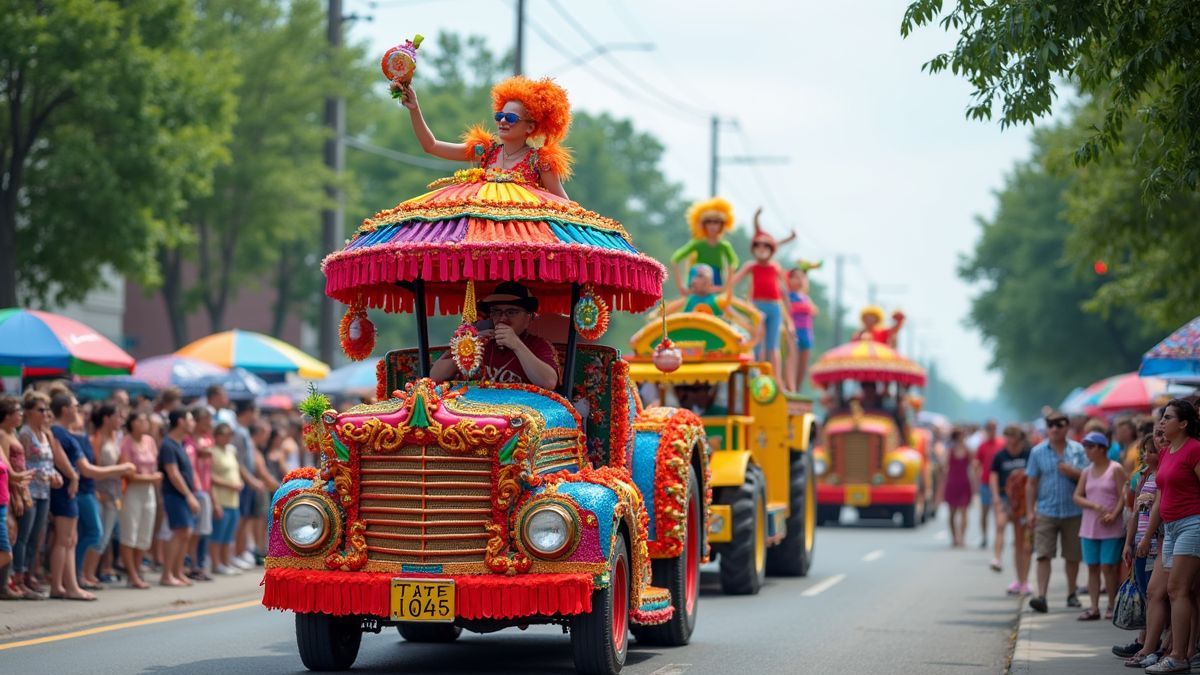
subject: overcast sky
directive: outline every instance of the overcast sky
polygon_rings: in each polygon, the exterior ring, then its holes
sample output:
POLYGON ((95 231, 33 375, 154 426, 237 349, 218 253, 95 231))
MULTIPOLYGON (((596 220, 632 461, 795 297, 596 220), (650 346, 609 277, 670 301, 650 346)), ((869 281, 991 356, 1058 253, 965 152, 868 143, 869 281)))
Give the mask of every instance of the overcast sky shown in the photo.
MULTIPOLYGON (((527 0, 525 71, 530 76, 553 74, 568 91, 574 108, 628 117, 666 144, 664 172, 684 185, 689 199, 708 196, 710 114, 737 120, 739 129, 721 129, 720 155, 788 156, 787 165, 727 166, 721 168, 719 193, 733 200, 743 227, 759 204, 765 207, 764 222, 780 236, 793 226, 799 234, 794 256, 827 261, 818 279, 833 286, 833 259, 839 252, 858 259, 846 266, 845 298, 854 312, 867 302, 870 283, 879 285, 878 301, 888 310, 904 308, 913 327, 900 340, 906 353, 935 357, 942 373, 965 395, 984 399, 994 395, 999 377, 986 369, 991 355, 965 321, 974 291, 956 277, 956 264, 981 234, 974 218, 994 213, 995 193, 1015 161, 1028 156, 1029 128, 1002 130, 995 124, 964 119, 970 88, 953 75, 922 73, 921 64, 954 41, 936 27, 902 40, 898 30, 906 2, 893 0, 845 0, 836 2, 741 0, 734 2, 527 0), (597 44, 653 42, 654 52, 619 51, 587 61, 588 67, 563 67, 593 47, 555 7, 567 12, 597 44)), ((354 22, 349 38, 367 41, 378 54, 418 32, 431 37, 444 30, 484 35, 498 52, 514 43, 514 1, 508 0, 379 0, 373 9, 366 0, 345 0, 347 12, 372 13, 374 22, 354 22)), ((446 139, 460 133, 431 121, 435 133, 446 139)))

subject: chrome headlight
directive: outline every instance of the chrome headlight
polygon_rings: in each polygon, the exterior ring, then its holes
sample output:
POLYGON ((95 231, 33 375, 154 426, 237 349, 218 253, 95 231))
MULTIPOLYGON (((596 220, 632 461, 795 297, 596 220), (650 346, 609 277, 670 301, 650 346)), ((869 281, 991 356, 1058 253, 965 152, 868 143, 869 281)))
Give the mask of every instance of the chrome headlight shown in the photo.
POLYGON ((311 553, 320 549, 326 544, 332 531, 330 517, 321 501, 313 498, 299 497, 285 507, 281 516, 281 530, 287 544, 299 553, 311 553))
POLYGON ((816 476, 821 476, 825 475, 828 469, 828 466, 825 460, 820 458, 816 458, 813 462, 813 468, 816 476))
POLYGON ((533 506, 524 517, 522 528, 522 540, 526 547, 538 557, 546 559, 556 559, 566 556, 574 547, 578 540, 579 529, 577 519, 573 512, 561 503, 547 501, 533 506))
POLYGON ((899 460, 891 460, 886 467, 886 473, 888 477, 893 479, 901 477, 905 472, 905 465, 899 460))

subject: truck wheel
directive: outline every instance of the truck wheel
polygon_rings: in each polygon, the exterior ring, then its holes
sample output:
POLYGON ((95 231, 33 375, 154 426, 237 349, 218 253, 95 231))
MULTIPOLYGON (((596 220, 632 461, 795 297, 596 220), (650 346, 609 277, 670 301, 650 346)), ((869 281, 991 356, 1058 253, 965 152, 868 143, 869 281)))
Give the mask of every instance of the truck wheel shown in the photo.
POLYGON ((767 572, 772 575, 787 576, 806 576, 810 567, 815 544, 816 509, 815 504, 815 479, 811 467, 811 454, 798 452, 792 454, 790 469, 789 515, 786 522, 786 536, 781 542, 767 551, 767 572))
POLYGON ((301 659, 306 668, 315 671, 337 671, 350 669, 356 659, 362 639, 361 619, 356 616, 333 616, 321 613, 297 613, 295 617, 297 644, 301 659))
POLYGON ((822 525, 838 525, 840 522, 841 505, 818 505, 817 510, 817 516, 818 522, 822 525))
POLYGON ((760 589, 765 577, 766 559, 766 515, 763 473, 757 465, 749 464, 747 468, 743 486, 722 488, 720 503, 731 505, 732 539, 722 550, 720 558, 720 579, 723 591, 727 594, 739 595, 756 594, 760 589))
POLYGON ((899 507, 898 511, 901 515, 902 523, 902 527, 908 529, 912 529, 916 527, 916 523, 917 505, 915 504, 899 507))
POLYGON ((671 620, 663 624, 647 626, 632 625, 631 629, 640 644, 668 646, 682 646, 688 643, 695 627, 698 607, 701 550, 702 546, 701 529, 703 525, 703 500, 694 471, 691 471, 688 482, 688 505, 686 531, 683 550, 676 558, 652 560, 652 585, 670 589, 674 611, 671 620))
POLYGON ((620 672, 625 662, 628 646, 631 576, 630 556, 623 536, 618 535, 615 539, 614 549, 609 562, 609 587, 592 592, 592 612, 572 617, 570 631, 575 666, 578 673, 589 675, 615 675, 620 672))
POLYGON ((453 624, 437 623, 403 622, 397 624, 398 633, 408 642, 425 643, 447 643, 454 642, 461 634, 462 628, 453 624))

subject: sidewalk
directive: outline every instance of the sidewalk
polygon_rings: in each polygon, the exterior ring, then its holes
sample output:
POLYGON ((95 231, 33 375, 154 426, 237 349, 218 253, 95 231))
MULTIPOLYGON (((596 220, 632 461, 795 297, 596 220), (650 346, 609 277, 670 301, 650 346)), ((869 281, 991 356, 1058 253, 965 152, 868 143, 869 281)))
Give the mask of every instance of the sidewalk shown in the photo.
MULTIPOLYGON (((1112 645, 1130 643, 1137 635, 1136 631, 1119 630, 1107 620, 1084 622, 1075 620, 1082 609, 1065 607, 1067 592, 1061 560, 1055 559, 1053 565, 1048 597, 1049 612, 1045 614, 1036 613, 1024 602, 1020 611, 1020 622, 1010 671, 1011 675, 1067 675, 1090 671, 1100 668, 1114 672, 1142 672, 1138 669, 1124 669, 1122 662, 1111 654, 1112 645)), ((1087 568, 1081 565, 1079 598, 1085 609, 1089 604, 1086 591, 1087 568)), ((1106 609, 1107 599, 1102 595, 1100 606, 1102 612, 1106 609)))
POLYGON ((109 620, 127 620, 174 611, 187 611, 221 604, 260 599, 262 594, 259 584, 263 576, 263 569, 257 568, 237 576, 216 578, 213 582, 198 582, 192 587, 168 588, 155 585, 149 590, 128 589, 122 584, 115 584, 105 590, 95 592, 99 599, 92 602, 60 600, 0 602, 0 643, 41 633, 62 632, 109 620))

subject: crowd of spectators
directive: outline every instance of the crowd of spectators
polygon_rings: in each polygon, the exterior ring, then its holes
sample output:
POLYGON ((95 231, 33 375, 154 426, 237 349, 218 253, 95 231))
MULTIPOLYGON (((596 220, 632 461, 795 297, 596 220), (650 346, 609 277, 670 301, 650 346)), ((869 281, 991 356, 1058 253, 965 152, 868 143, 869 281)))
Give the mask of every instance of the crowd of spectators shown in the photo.
POLYGON ((105 399, 81 403, 65 383, 49 382, 30 387, 22 396, 0 395, 0 600, 97 600, 105 589, 120 583, 134 589, 187 586, 210 581, 216 576, 243 574, 261 565, 267 548, 266 517, 270 497, 289 470, 314 463, 314 457, 302 450, 301 423, 297 411, 265 413, 252 402, 232 402, 221 385, 210 386, 202 399, 186 402, 176 388, 131 401, 127 392, 118 389, 105 399))

